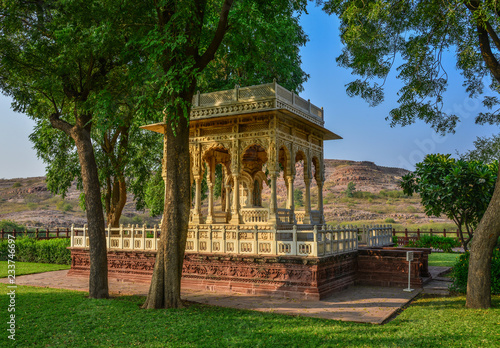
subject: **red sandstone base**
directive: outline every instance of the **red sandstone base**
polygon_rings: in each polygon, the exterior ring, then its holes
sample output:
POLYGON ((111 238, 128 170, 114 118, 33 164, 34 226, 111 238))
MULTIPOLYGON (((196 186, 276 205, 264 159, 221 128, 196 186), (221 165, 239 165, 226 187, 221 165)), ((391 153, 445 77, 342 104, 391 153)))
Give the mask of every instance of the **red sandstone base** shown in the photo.
MULTIPOLYGON (((408 264, 405 251, 414 250, 411 275, 411 287, 416 288, 422 287, 425 277, 429 277, 428 270, 428 256, 430 249, 386 248, 361 248, 357 251, 324 258, 274 257, 255 256, 204 254, 187 253, 184 260, 182 286, 188 289, 231 293, 235 293, 304 299, 322 299, 335 292, 345 289, 353 284, 362 285, 396 287, 406 288, 408 284, 408 264)), ((131 281, 150 282, 156 257, 156 252, 124 251, 108 251, 108 273, 110 277, 131 281)), ((70 248, 72 260, 71 271, 67 274, 88 276, 90 264, 88 249, 70 248)))
MULTIPOLYGON (((306 299, 322 299, 335 292, 345 289, 354 283, 356 279, 357 263, 357 251, 325 258, 271 257, 255 256, 222 256, 214 254, 186 254, 184 261, 182 284, 184 288, 222 292, 306 299)), ((108 251, 108 273, 110 277, 133 281, 150 282, 156 255, 154 252, 108 251)), ((72 266, 69 274, 76 275, 88 275, 90 264, 88 249, 71 248, 72 266)))

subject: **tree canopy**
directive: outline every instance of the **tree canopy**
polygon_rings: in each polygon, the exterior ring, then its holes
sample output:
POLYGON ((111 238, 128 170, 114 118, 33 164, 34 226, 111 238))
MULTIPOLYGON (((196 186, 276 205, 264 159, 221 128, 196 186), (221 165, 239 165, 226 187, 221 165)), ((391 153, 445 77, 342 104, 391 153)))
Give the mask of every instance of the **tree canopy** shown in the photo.
POLYGON ((471 161, 457 160, 448 155, 435 154, 426 156, 422 162, 416 164, 416 170, 404 176, 401 185, 405 194, 419 193, 425 213, 429 216, 439 216, 444 215, 455 222, 460 232, 460 238, 465 249, 472 238, 473 233, 487 208, 494 190, 498 169, 498 160, 488 165, 478 161, 471 161))
MULTIPOLYGON (((446 52, 454 52, 457 67, 463 75, 463 84, 472 99, 483 94, 483 104, 489 111, 477 114, 476 123, 500 125, 499 101, 500 81, 500 46, 499 31, 500 20, 498 3, 494 1, 472 0, 461 1, 451 0, 440 1, 350 0, 328 0, 323 2, 325 11, 330 14, 336 14, 340 19, 341 40, 344 46, 336 62, 360 77, 347 85, 347 95, 363 97, 370 105, 378 105, 384 98, 384 84, 390 71, 395 68, 403 85, 398 94, 398 105, 392 109, 387 117, 391 124, 404 126, 422 120, 439 132, 453 131, 460 120, 457 115, 443 111, 443 98, 448 85, 448 75, 443 66, 443 57, 446 52), (489 85, 494 95, 484 95, 485 80, 489 85)), ((497 178, 496 190, 475 232, 471 247, 467 300, 466 306, 474 308, 487 308, 491 306, 490 285, 491 258, 497 239, 500 235, 500 182, 497 178)))

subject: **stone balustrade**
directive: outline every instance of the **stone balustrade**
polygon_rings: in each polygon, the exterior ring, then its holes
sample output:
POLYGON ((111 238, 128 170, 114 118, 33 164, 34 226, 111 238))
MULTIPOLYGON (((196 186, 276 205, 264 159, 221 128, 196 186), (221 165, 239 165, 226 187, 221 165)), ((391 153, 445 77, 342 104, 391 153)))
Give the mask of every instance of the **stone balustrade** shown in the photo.
POLYGON ((190 116, 191 119, 198 119, 261 111, 279 109, 286 109, 320 126, 324 126, 324 114, 323 109, 314 105, 308 100, 303 99, 293 92, 289 91, 275 82, 272 83, 246 87, 236 87, 234 89, 207 93, 198 93, 194 96, 192 101, 193 105, 190 116))
MULTIPOLYGON (((298 225, 294 225, 287 229, 277 229, 267 226, 260 226, 218 224, 220 225, 195 225, 189 228, 186 246, 186 253, 208 253, 279 256, 284 255, 288 256, 321 257, 334 255, 357 250, 358 246, 358 239, 366 239, 368 246, 382 246, 391 244, 391 236, 392 226, 367 226, 360 230, 356 226, 337 227, 315 225, 311 228, 305 229, 298 225)), ((106 240, 108 249, 148 251, 156 251, 159 240, 159 227, 149 228, 129 225, 128 227, 121 226, 117 228, 108 227, 106 240)), ((89 248, 88 229, 86 225, 82 228, 71 227, 71 248, 89 248)))
POLYGON ((241 216, 243 224, 254 224, 267 223, 269 219, 269 209, 267 208, 241 208, 240 211, 241 216))

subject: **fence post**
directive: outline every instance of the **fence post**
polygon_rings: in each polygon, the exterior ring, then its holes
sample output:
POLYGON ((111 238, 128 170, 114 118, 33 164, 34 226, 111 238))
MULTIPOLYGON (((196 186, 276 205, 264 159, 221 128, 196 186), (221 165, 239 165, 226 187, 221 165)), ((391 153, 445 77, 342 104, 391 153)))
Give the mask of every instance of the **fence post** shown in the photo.
POLYGON ((70 243, 71 247, 74 247, 74 224, 72 224, 71 227, 71 241, 70 243))
POLYGON ((444 229, 443 232, 443 236, 446 237, 446 229, 444 229))
POLYGON ((406 227, 404 232, 405 234, 405 238, 408 238, 408 231, 406 227))
POLYGON ((146 249, 145 245, 146 237, 146 226, 147 225, 143 224, 142 231, 142 249, 144 250, 146 249))
MULTIPOLYGON (((420 230, 421 229, 417 228, 417 238, 420 239, 420 230)), ((432 229, 431 232, 432 234, 432 229)))
POLYGON ((37 227, 35 233, 35 238, 38 239, 39 239, 39 230, 37 227))
POLYGON ((112 225, 108 224, 107 229, 107 245, 108 251, 111 247, 111 226, 112 225))

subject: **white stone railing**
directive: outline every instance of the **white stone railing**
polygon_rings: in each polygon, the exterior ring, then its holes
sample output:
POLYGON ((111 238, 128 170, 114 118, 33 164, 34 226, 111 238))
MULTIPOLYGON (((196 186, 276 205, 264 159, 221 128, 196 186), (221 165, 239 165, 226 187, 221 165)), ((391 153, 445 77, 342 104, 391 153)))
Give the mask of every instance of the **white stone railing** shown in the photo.
MULTIPOLYGON (((275 229, 268 226, 252 226, 216 224, 212 225, 197 225, 189 228, 187 237, 186 252, 224 254, 245 254, 249 255, 323 257, 358 250, 358 234, 360 230, 355 226, 321 226, 315 225, 309 229, 302 229, 296 224, 290 229, 275 229)), ((149 228, 129 225, 106 229, 106 241, 108 250, 129 250, 156 251, 159 240, 159 227, 149 228)), ((392 226, 365 226, 359 236, 363 240, 367 241, 368 246, 382 246, 390 244, 392 240, 391 234, 392 226)), ((86 225, 82 228, 71 227, 71 247, 89 248, 88 229, 86 225)))
POLYGON ((208 117, 228 115, 236 113, 254 112, 258 110, 282 108, 288 109, 317 124, 323 126, 324 124, 324 116, 323 109, 311 104, 310 100, 305 100, 294 93, 286 89, 275 82, 272 83, 246 87, 235 87, 234 89, 208 93, 197 93, 193 98, 193 105, 190 117, 193 119, 208 117), (240 104, 247 104, 243 107, 239 107, 240 104))
POLYGON ((373 226, 363 226, 362 231, 360 235, 361 239, 360 242, 364 243, 370 247, 379 246, 383 246, 388 245, 392 243, 392 225, 375 225, 373 226))
POLYGON ((278 218, 279 222, 281 223, 290 224, 294 224, 294 215, 291 209, 279 209, 277 210, 278 218))
MULTIPOLYGON (((310 215, 312 225, 313 224, 321 224, 321 212, 316 210, 311 210, 310 215)), ((295 211, 295 217, 297 224, 304 224, 305 211, 295 211)))
POLYGON ((240 211, 242 222, 246 224, 256 224, 267 223, 269 219, 269 209, 267 208, 241 208, 240 211))

